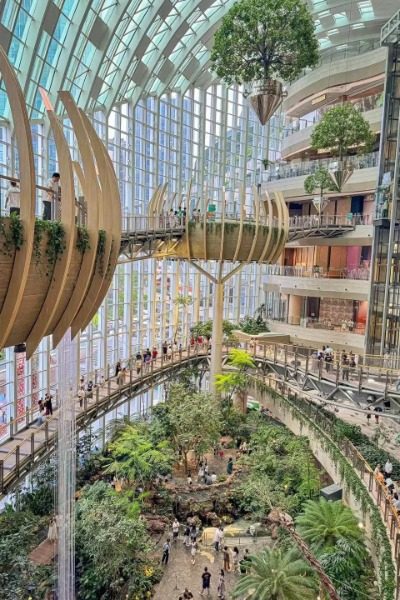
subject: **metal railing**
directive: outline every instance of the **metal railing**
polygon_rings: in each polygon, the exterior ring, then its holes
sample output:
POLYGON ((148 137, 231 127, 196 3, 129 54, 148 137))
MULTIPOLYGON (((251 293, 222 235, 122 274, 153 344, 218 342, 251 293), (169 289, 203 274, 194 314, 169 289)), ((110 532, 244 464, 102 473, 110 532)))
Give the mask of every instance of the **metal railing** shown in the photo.
POLYGON ((366 267, 356 267, 358 266, 340 269, 325 269, 319 266, 293 266, 271 265, 266 265, 266 274, 272 276, 282 276, 308 278, 329 278, 344 279, 365 280, 369 280, 370 274, 370 269, 366 267))
POLYGON ((289 227, 291 231, 315 229, 338 227, 354 227, 358 225, 368 225, 372 224, 370 215, 366 215, 350 212, 344 215, 330 215, 326 214, 320 215, 301 215, 291 216, 289 219, 289 227))
MULTIPOLYGON (((296 163, 274 165, 274 167, 266 170, 263 174, 263 182, 266 183, 278 180, 312 174, 320 167, 331 168, 335 161, 331 158, 329 159, 319 159, 311 161, 307 161, 296 163)), ((357 156, 348 157, 348 162, 357 170, 367 168, 375 167, 378 165, 379 157, 379 152, 374 152, 368 154, 357 156)))

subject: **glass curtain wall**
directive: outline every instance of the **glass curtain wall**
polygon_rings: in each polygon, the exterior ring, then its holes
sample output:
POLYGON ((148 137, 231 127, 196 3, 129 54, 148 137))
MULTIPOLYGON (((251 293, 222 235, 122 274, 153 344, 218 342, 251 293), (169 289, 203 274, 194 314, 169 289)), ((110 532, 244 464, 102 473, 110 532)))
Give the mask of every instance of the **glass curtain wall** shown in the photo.
MULTIPOLYGON (((207 89, 190 88, 183 95, 173 92, 157 97, 142 98, 135 104, 126 102, 114 107, 108 116, 98 110, 92 116, 93 123, 108 149, 118 177, 123 215, 145 215, 153 192, 160 183, 168 182, 168 196, 176 206, 191 184, 191 207, 203 209, 199 201, 206 196, 218 205, 225 193, 228 211, 236 212, 240 194, 245 193, 248 215, 253 211, 252 188, 261 183, 262 158, 279 159, 279 141, 282 128, 280 117, 274 117, 266 128, 261 127, 237 88, 227 89, 220 85, 213 85, 207 89)), ((183 343, 188 340, 191 324, 213 317, 213 284, 184 261, 145 259, 119 264, 106 299, 86 330, 80 334, 78 348, 81 373, 94 378, 96 370, 107 375, 108 366, 119 360, 126 361, 138 351, 175 338, 183 343), (179 295, 192 300, 188 306, 180 307, 175 301, 179 295)), ((32 359, 26 362, 24 354, 14 354, 13 348, 7 348, 0 354, 0 436, 10 435, 10 420, 20 416, 16 429, 23 427, 28 416, 24 416, 49 389, 56 393, 56 354, 51 348, 51 339, 44 339, 32 359)), ((249 265, 227 283, 225 299, 225 318, 236 321, 247 314, 253 314, 259 303, 263 268, 249 265)), ((47 124, 37 120, 32 125, 37 183, 43 185, 57 168, 56 149, 47 124)), ((10 126, 4 121, 0 126, 0 174, 18 177, 18 162, 10 126)), ((64 120, 64 129, 74 160, 78 159, 74 137, 69 122, 64 120)), ((0 180, 0 201, 3 215, 6 180, 0 180)))

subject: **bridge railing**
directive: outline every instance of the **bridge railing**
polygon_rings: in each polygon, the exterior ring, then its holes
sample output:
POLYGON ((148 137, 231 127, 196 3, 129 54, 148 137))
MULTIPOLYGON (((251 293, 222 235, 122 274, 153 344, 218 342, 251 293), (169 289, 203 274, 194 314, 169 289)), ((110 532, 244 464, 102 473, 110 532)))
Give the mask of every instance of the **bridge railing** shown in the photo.
POLYGON ((350 212, 344 215, 302 215, 289 217, 289 226, 290 230, 305 229, 305 230, 321 228, 344 227, 354 227, 357 225, 367 225, 371 224, 371 220, 370 215, 364 215, 350 212))
POLYGON ((370 269, 366 267, 357 267, 357 266, 339 269, 324 269, 323 267, 315 266, 288 266, 278 265, 266 265, 265 270, 267 275, 286 276, 294 277, 317 278, 321 277, 328 278, 347 278, 359 280, 369 280, 370 273, 370 269))

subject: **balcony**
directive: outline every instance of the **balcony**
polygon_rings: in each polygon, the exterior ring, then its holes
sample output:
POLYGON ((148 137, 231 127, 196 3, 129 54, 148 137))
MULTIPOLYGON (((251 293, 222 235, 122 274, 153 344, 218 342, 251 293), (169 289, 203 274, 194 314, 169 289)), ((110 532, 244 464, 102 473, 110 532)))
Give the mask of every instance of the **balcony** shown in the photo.
MULTIPOLYGON (((289 164, 277 164, 263 173, 262 189, 267 191, 268 193, 281 192, 287 201, 297 201, 312 198, 304 192, 304 181, 307 176, 314 173, 318 167, 330 168, 335 161, 332 159, 322 159, 318 160, 293 162, 289 164)), ((377 168, 379 160, 378 152, 357 156, 348 157, 349 163, 354 167, 354 172, 340 193, 336 192, 325 194, 329 197, 337 197, 340 195, 344 195, 364 193, 375 191, 376 187, 378 172, 377 168)))
POLYGON ((363 301, 368 300, 370 272, 369 268, 358 267, 341 269, 333 269, 325 270, 319 267, 267 265, 266 270, 266 278, 264 286, 266 291, 273 291, 282 294, 292 294, 305 297, 349 299, 363 301))
POLYGON ((283 320, 276 321, 272 319, 269 321, 270 331, 277 334, 284 333, 290 336, 291 342, 297 345, 316 348, 329 345, 336 350, 346 349, 346 351, 351 351, 357 354, 362 354, 364 351, 364 336, 365 330, 363 326, 358 326, 351 329, 346 325, 341 326, 340 324, 336 326, 331 323, 315 320, 302 319, 301 324, 297 325, 291 324, 283 320))

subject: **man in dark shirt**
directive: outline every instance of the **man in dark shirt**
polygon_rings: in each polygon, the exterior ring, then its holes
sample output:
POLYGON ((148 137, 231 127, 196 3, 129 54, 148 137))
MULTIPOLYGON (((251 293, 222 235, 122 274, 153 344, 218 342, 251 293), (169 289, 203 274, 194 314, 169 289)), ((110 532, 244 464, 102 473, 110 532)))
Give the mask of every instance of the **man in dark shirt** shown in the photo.
POLYGON ((211 575, 208 571, 207 567, 205 567, 202 576, 202 590, 200 595, 203 596, 204 591, 207 590, 207 595, 210 596, 210 585, 211 575))

